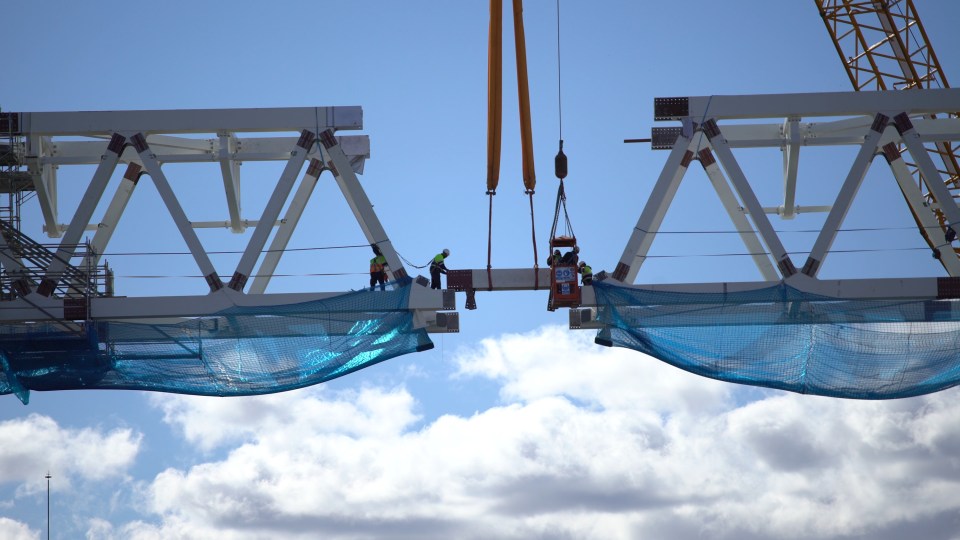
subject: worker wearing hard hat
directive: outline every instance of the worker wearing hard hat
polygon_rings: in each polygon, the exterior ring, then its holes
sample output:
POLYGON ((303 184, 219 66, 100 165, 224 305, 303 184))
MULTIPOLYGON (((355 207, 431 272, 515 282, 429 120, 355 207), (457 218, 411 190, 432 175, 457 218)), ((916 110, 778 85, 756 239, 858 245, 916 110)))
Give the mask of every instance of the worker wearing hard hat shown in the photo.
POLYGON ((370 260, 370 291, 374 291, 377 284, 379 284, 381 292, 385 290, 386 278, 386 271, 387 263, 386 258, 381 254, 379 254, 370 260))
POLYGON ((592 272, 592 268, 584 262, 582 260, 579 264, 579 273, 582 274, 582 285, 591 285, 593 276, 592 272))
POLYGON ((557 264, 559 264, 562 258, 561 253, 559 249, 555 249, 553 253, 547 260, 547 265, 552 267, 557 264))
POLYGON ((450 254, 450 249, 443 249, 443 251, 435 256, 430 263, 431 285, 431 289, 441 289, 441 281, 440 274, 447 274, 447 269, 445 266, 444 261, 450 254))

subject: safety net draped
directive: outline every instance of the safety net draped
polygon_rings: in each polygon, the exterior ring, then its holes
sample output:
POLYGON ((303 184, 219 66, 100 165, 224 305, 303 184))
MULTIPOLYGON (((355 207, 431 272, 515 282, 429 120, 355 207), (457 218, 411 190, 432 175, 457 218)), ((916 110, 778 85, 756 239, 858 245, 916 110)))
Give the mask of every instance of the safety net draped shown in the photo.
POLYGON ((885 299, 843 300, 806 293, 783 284, 750 291, 707 294, 657 291, 619 285, 608 280, 594 283, 600 321, 609 326, 598 334, 597 342, 638 350, 684 370, 713 379, 808 394, 855 399, 887 399, 909 397, 938 391, 960 384, 960 311, 955 301, 920 299, 885 299))
POLYGON ((233 307, 213 315, 188 319, 174 324, 151 324, 140 322, 96 321, 69 327, 52 323, 12 324, 0 326, 0 394, 14 393, 26 404, 31 390, 104 389, 130 389, 200 395, 237 396, 280 392, 324 382, 383 361, 433 346, 425 330, 413 328, 413 314, 408 308, 410 282, 392 284, 390 290, 352 292, 325 299, 295 304, 261 307, 233 307))

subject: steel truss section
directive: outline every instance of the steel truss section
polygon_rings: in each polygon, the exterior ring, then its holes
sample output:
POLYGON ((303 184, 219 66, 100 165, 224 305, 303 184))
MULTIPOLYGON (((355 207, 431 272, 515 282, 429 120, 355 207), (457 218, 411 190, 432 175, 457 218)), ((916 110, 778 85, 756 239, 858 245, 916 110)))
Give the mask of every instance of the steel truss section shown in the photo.
MULTIPOLYGON (((655 102, 655 120, 680 121, 682 128, 654 128, 652 138, 659 148, 672 148, 671 152, 611 277, 627 284, 633 284, 691 160, 699 159, 766 283, 792 279, 798 272, 766 215, 770 214, 789 219, 801 212, 829 212, 809 257, 798 274, 815 279, 872 162, 882 153, 921 230, 937 227, 939 213, 947 217, 947 227, 960 232, 960 211, 923 144, 933 141, 960 141, 960 121, 943 113, 960 110, 960 90, 938 89, 906 92, 859 92, 658 98, 655 102), (798 206, 795 199, 803 146, 849 146, 860 147, 835 201, 828 206, 798 206), (761 205, 750 182, 741 169, 733 150, 741 148, 775 148, 783 152, 783 199, 780 205, 761 205), (924 186, 915 185, 899 148, 904 148, 922 172, 924 186), (775 124, 747 124, 744 120, 775 119, 775 124), (937 202, 931 204, 923 195, 923 188, 934 194, 937 202), (761 256, 757 256, 758 237, 766 247, 761 256), (819 122, 803 121, 809 118, 826 118, 819 122), (772 273, 771 259, 777 271, 772 273)), ((952 248, 942 253, 941 262, 950 277, 960 276, 960 261, 952 248)))
MULTIPOLYGON (((408 276, 356 175, 362 173, 370 151, 367 135, 337 135, 340 130, 362 130, 361 107, 306 107, 298 108, 5 113, 23 147, 24 165, 29 173, 48 237, 61 238, 59 249, 49 258, 39 283, 20 280, 16 294, 0 309, 0 321, 147 319, 206 316, 231 306, 278 305, 301 302, 342 293, 265 294, 269 281, 323 171, 331 171, 368 242, 380 246, 394 280, 408 276), (209 294, 177 297, 88 298, 82 309, 54 293, 78 254, 75 247, 85 231, 96 231, 80 267, 95 267, 114 234, 121 217, 144 174, 153 183, 209 287, 209 294), (223 221, 191 222, 170 184, 164 166, 170 163, 217 163, 222 175, 226 207, 223 221), (261 215, 249 220, 242 215, 240 164, 245 161, 282 161, 286 164, 261 215), (240 234, 250 226, 255 227, 236 268, 228 272, 229 282, 222 280, 194 229, 219 226, 240 234), (57 168, 74 165, 97 165, 77 209, 66 225, 61 224, 57 203, 57 168), (102 218, 93 215, 117 166, 127 166, 102 218), (258 262, 260 266, 248 294, 243 292, 258 262), (298 189, 294 189, 305 163, 309 164, 298 189), (269 240, 269 255, 262 255, 269 240)), ((416 284, 409 300, 415 325, 436 332, 458 332, 457 314, 440 312, 456 309, 452 297, 416 284)), ((0 246, 0 263, 9 274, 22 274, 22 261, 5 241, 0 246)))

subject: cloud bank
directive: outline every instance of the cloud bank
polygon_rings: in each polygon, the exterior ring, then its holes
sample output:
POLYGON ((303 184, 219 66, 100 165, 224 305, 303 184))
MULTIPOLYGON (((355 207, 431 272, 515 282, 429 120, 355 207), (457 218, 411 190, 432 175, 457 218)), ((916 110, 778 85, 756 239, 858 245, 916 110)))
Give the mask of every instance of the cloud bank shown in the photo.
POLYGON ((491 379, 500 385, 500 402, 469 417, 448 415, 420 423, 416 398, 404 388, 367 388, 335 395, 321 387, 252 399, 232 400, 170 396, 155 398, 167 421, 201 452, 224 450, 223 457, 160 472, 145 491, 145 505, 158 521, 123 525, 126 536, 137 538, 216 537, 224 539, 288 538, 845 538, 849 537, 896 538, 919 532, 925 538, 957 539, 960 520, 960 404, 956 390, 919 398, 882 402, 859 402, 755 390, 696 377, 631 351, 595 347, 587 334, 547 327, 531 334, 501 336, 457 355, 458 379, 491 379))

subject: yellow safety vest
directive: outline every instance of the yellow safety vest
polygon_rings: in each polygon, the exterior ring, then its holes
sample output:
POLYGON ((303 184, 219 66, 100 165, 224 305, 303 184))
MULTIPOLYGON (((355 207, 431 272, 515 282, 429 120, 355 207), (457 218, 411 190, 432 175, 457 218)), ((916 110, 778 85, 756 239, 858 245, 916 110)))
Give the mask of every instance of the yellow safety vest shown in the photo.
POLYGON ((378 273, 383 271, 386 264, 386 259, 383 255, 372 258, 370 261, 370 273, 378 273))

